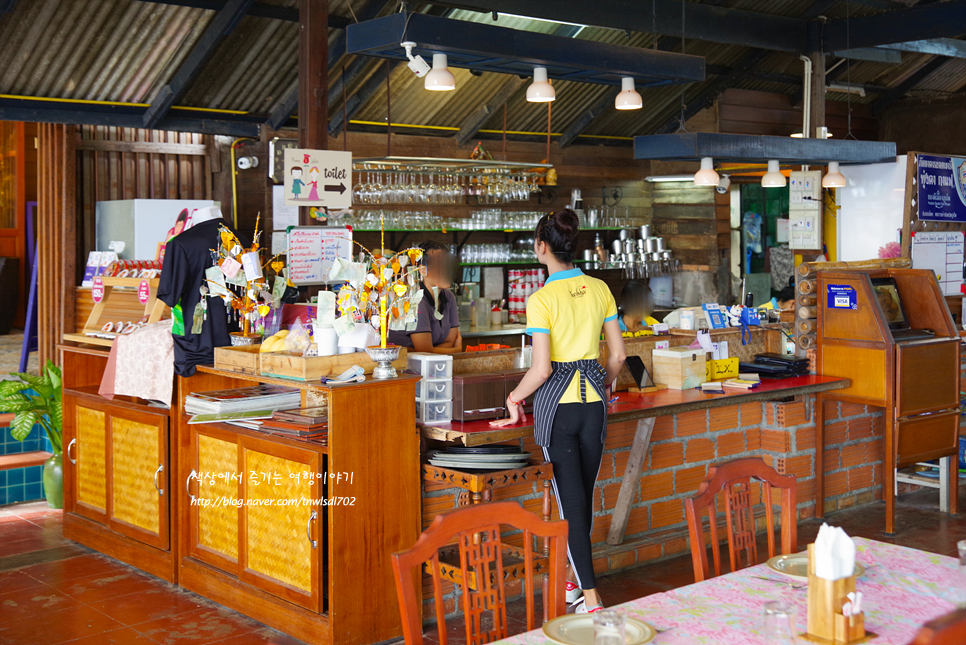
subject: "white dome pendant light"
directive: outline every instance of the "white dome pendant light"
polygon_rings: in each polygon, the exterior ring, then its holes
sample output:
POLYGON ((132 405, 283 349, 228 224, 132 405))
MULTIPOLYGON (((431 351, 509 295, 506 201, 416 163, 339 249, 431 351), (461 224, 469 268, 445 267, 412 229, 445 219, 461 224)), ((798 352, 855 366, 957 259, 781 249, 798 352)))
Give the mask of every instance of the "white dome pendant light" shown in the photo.
POLYGON ((764 187, 782 187, 786 186, 786 179, 784 175, 782 175, 779 169, 779 160, 768 160, 768 171, 762 176, 761 185, 764 187))
POLYGON ((527 89, 526 99, 530 102, 550 102, 555 100, 555 93, 554 89, 548 80, 547 71, 546 67, 536 67, 534 70, 534 80, 527 89))
POLYGON ((615 108, 619 110, 630 110, 641 109, 643 105, 642 97, 635 89, 634 79, 631 77, 622 77, 622 90, 615 99, 615 108))
POLYGON ((700 169, 694 176, 694 184, 697 186, 717 186, 720 180, 718 173, 713 168, 713 159, 710 157, 705 157, 701 159, 701 165, 700 169))
POLYGON ((839 162, 829 162, 827 172, 823 178, 822 183, 823 188, 844 188, 847 184, 846 178, 839 172, 839 162))
POLYGON ((425 89, 433 91, 446 91, 455 90, 456 86, 454 74, 448 69, 448 60, 446 54, 433 54, 433 65, 432 70, 424 77, 424 85, 425 89))

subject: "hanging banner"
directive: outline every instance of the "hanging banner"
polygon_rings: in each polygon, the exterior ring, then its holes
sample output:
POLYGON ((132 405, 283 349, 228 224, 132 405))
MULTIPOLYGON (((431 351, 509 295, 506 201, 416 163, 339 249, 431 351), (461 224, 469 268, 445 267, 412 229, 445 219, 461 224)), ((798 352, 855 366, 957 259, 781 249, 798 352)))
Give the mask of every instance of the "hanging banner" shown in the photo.
POLYGON ((925 155, 917 155, 918 211, 918 219, 922 220, 966 223, 966 159, 958 157, 945 157, 925 155))

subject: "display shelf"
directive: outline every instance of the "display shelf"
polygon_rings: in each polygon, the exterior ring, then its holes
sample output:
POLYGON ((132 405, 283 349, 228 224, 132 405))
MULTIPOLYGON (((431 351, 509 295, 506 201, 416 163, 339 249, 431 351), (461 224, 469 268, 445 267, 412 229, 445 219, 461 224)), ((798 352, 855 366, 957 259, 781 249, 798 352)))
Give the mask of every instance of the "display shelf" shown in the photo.
MULTIPOLYGON (((522 261, 488 262, 460 263, 460 266, 493 266, 516 265, 530 265, 537 266, 541 264, 534 259, 533 261, 522 261)), ((573 264, 582 264, 592 262, 587 260, 573 260, 573 264)))
MULTIPOLYGON (((533 228, 497 228, 475 229, 453 228, 423 229, 407 229, 387 228, 383 231, 389 233, 395 232, 402 233, 417 233, 421 232, 430 233, 443 233, 464 232, 468 233, 477 232, 502 232, 506 233, 523 232, 533 233, 533 228)), ((624 227, 581 227, 578 232, 585 231, 615 231, 622 230, 626 228, 637 228, 633 226, 628 226, 624 227)), ((352 227, 353 232, 360 233, 379 233, 381 229, 365 229, 352 227)))

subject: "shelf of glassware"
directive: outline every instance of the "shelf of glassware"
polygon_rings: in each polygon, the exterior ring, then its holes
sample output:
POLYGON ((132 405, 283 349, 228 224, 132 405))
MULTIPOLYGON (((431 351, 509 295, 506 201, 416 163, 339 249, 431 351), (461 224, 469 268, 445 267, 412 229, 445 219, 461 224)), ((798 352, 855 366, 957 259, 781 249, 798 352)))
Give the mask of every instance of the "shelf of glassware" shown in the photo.
MULTIPOLYGON (((509 233, 522 232, 533 233, 533 228, 519 229, 489 228, 483 229, 448 228, 444 229, 406 229, 386 228, 383 232, 390 233, 414 233, 418 232, 435 233, 468 232, 498 232, 509 233)), ((618 231, 628 227, 583 227, 578 231, 618 231)), ((352 228, 355 233, 378 233, 381 229, 370 229, 352 228)))
MULTIPOLYGON (((541 266, 535 259, 527 261, 521 260, 516 261, 494 262, 482 262, 460 263, 459 266, 464 267, 487 266, 505 266, 518 265, 541 266)), ((573 264, 591 264, 595 261, 583 260, 573 260, 573 264)), ((604 267, 607 268, 620 268, 618 267, 604 267)))

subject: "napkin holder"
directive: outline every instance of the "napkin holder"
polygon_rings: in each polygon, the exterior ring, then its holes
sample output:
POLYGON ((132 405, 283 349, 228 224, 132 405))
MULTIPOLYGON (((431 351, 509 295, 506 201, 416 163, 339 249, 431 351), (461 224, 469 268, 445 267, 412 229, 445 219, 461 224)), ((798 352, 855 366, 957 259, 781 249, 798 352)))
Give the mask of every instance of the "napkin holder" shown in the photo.
POLYGON ((864 613, 859 613, 849 617, 843 615, 842 610, 843 606, 848 600, 847 595, 856 591, 855 574, 832 581, 818 577, 815 572, 814 544, 808 544, 808 598, 807 633, 801 636, 810 641, 827 645, 852 645, 869 640, 877 635, 864 631, 864 613))

